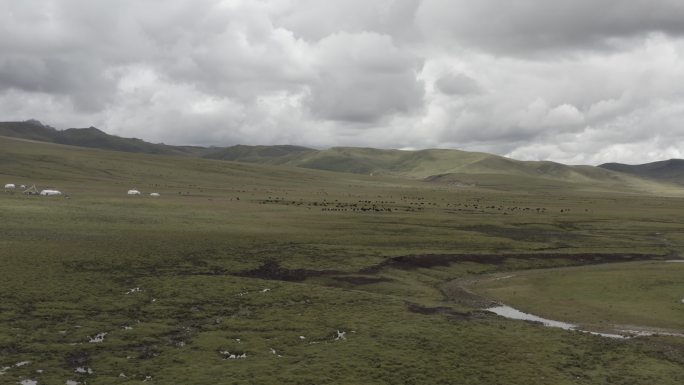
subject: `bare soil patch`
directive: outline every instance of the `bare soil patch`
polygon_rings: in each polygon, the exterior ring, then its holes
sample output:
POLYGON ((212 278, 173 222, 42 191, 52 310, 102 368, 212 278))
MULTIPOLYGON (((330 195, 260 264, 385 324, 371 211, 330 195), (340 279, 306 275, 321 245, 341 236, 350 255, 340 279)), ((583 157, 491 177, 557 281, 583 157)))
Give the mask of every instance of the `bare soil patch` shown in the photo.
POLYGON ((301 269, 290 269, 283 267, 276 261, 271 260, 266 262, 256 269, 247 270, 235 273, 236 276, 275 280, 298 282, 303 281, 308 278, 313 277, 332 275, 344 274, 343 272, 334 270, 323 270, 301 269))
POLYGON ((595 264, 664 259, 666 255, 619 253, 582 253, 574 254, 552 253, 533 253, 529 254, 429 254, 401 256, 388 259, 376 265, 361 270, 360 273, 367 274, 373 274, 387 268, 406 270, 411 270, 419 268, 428 268, 440 266, 448 266, 452 264, 468 262, 497 265, 503 264, 507 259, 530 260, 541 260, 562 259, 567 260, 569 265, 586 265, 595 264))

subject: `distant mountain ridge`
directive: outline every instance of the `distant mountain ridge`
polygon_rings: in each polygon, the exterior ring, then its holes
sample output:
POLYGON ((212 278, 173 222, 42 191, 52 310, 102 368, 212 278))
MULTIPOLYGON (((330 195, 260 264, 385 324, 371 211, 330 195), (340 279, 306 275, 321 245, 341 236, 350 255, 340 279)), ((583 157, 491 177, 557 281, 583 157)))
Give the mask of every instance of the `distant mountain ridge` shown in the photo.
POLYGON ((599 167, 587 166, 571 166, 549 161, 520 161, 492 154, 446 149, 431 149, 412 151, 346 147, 335 147, 323 150, 291 145, 210 147, 177 146, 150 143, 140 139, 124 138, 108 134, 93 127, 78 129, 74 128, 61 131, 34 121, 20 122, 0 122, 0 136, 5 136, 107 150, 174 156, 182 156, 268 165, 279 165, 348 173, 397 176, 424 179, 437 183, 469 184, 473 175, 483 176, 501 176, 519 178, 531 181, 548 180, 572 183, 578 182, 605 186, 609 184, 644 184, 643 177, 669 182, 684 181, 684 161, 677 160, 665 161, 671 163, 682 162, 675 166, 646 168, 635 171, 630 166, 614 164, 599 167))
POLYGON ((632 165, 617 163, 607 163, 599 165, 598 167, 610 170, 656 180, 680 184, 684 184, 684 159, 669 159, 671 160, 658 161, 644 164, 632 165))
POLYGON ((33 120, 24 122, 0 122, 0 136, 4 136, 70 145, 127 152, 169 155, 186 155, 193 152, 194 147, 171 146, 146 142, 140 139, 130 138, 124 138, 108 134, 94 127, 84 128, 71 128, 64 130, 58 130, 50 126, 44 125, 37 121, 33 120))

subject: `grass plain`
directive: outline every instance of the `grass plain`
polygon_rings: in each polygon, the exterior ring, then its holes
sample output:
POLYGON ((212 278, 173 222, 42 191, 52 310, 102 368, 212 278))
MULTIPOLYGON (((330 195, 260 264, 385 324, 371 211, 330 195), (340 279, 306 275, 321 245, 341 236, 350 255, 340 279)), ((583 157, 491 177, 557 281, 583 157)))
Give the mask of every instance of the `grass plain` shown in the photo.
POLYGON ((684 380, 684 343, 681 338, 664 336, 617 340, 504 319, 480 310, 486 298, 502 300, 525 310, 607 328, 619 325, 681 329, 682 310, 666 300, 682 290, 679 265, 660 270, 652 260, 675 259, 684 251, 684 200, 676 189, 655 185, 622 193, 613 185, 528 179, 494 174, 468 175, 468 183, 406 179, 189 158, 122 153, 0 138, 0 177, 4 182, 59 188, 69 198, 0 193, 0 382, 10 384, 32 378, 40 384, 64 384, 67 380, 93 384, 557 384, 681 384, 684 380), (481 280, 467 290, 452 282, 481 280), (129 188, 139 188, 145 196, 126 196, 129 188), (512 273, 514 278, 496 281, 486 279, 512 273), (569 313, 561 301, 579 303, 569 313), (245 353, 245 359, 224 359, 245 353), (160 199, 145 195, 159 191, 160 199), (338 330, 347 338, 335 340, 338 330), (619 290, 604 290, 614 283, 619 290))
POLYGON ((636 329, 640 327, 662 328, 662 331, 681 332, 684 328, 684 306, 682 302, 684 283, 684 264, 651 261, 549 269, 520 272, 515 275, 479 281, 472 286, 474 290, 511 305, 537 314, 597 328, 621 326, 626 329, 636 329))

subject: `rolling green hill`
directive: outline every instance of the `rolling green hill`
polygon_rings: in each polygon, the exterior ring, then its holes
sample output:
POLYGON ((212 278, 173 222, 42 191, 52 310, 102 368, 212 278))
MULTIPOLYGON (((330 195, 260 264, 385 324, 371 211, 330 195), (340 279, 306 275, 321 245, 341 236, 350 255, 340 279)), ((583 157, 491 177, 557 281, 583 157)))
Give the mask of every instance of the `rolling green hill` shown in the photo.
POLYGON ((58 187, 66 192, 75 193, 83 183, 98 185, 105 180, 108 186, 122 184, 121 189, 136 188, 146 191, 153 189, 167 193, 172 189, 175 194, 182 189, 183 194, 190 188, 201 184, 207 188, 218 186, 230 186, 230 190, 240 191, 246 189, 245 185, 254 186, 266 185, 270 186, 289 185, 294 179, 305 183, 316 177, 322 181, 335 179, 335 174, 312 170, 186 157, 121 152, 34 141, 16 138, 0 137, 0 175, 5 180, 27 185, 36 184, 40 187, 58 187))
POLYGON ((601 168, 651 179, 680 184, 684 184, 684 159, 669 159, 671 160, 660 161, 637 165, 630 165, 618 163, 608 163, 597 166, 601 168))
POLYGON ((248 161, 265 164, 276 164, 331 171, 364 174, 375 176, 381 175, 426 180, 431 182, 518 190, 530 188, 601 190, 611 191, 616 190, 673 194, 677 194, 677 188, 666 183, 658 183, 638 177, 591 166, 571 166, 549 161, 520 161, 491 154, 445 149, 430 149, 417 151, 387 150, 363 148, 337 147, 325 150, 311 150, 291 152, 284 156, 276 158, 233 158, 239 161, 248 161))
POLYGON ((300 146, 284 145, 260 146, 255 146, 238 145, 230 147, 225 147, 207 148, 202 156, 204 158, 211 159, 237 161, 253 163, 272 164, 285 164, 289 162, 293 159, 304 154, 313 153, 317 152, 316 150, 300 146))
POLYGON ((683 181, 682 166, 669 161, 664 167, 643 167, 628 173, 625 167, 617 167, 614 172, 611 167, 571 166, 549 161, 520 161, 492 154, 446 149, 430 149, 415 151, 346 147, 336 147, 321 150, 289 145, 255 146, 238 145, 229 147, 195 147, 148 143, 140 139, 124 138, 107 134, 93 127, 60 131, 36 121, 0 123, 0 135, 84 147, 127 152, 200 158, 267 165, 275 165, 377 176, 387 176, 426 180, 437 183, 458 184, 520 189, 526 186, 540 186, 556 189, 569 187, 595 190, 608 189, 621 189, 627 191, 670 193, 676 189, 666 183, 683 181), (651 180, 643 180, 642 176, 660 180, 667 184, 655 183, 651 180))

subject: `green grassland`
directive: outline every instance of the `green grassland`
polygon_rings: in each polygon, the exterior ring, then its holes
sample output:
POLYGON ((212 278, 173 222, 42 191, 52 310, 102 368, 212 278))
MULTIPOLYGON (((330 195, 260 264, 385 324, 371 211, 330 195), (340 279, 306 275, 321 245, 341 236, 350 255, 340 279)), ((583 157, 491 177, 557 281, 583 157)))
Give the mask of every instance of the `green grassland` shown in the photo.
POLYGON ((577 178, 555 180, 504 173, 467 173, 467 179, 422 180, 182 157, 111 152, 0 137, 0 181, 58 188, 69 197, 24 196, 18 193, 0 193, 0 383, 11 384, 30 378, 41 384, 64 384, 67 379, 92 384, 132 384, 143 383, 176 384, 678 384, 684 382, 684 341, 675 337, 646 337, 618 340, 503 319, 480 309, 489 296, 523 308, 565 317, 550 306, 566 287, 580 306, 567 316, 571 321, 682 329, 680 309, 661 299, 684 289, 674 267, 658 270, 659 265, 615 262, 670 259, 684 252, 684 198, 671 186, 630 179, 603 184, 577 178), (516 275, 514 295, 492 284, 476 294, 449 283, 482 279, 504 273, 516 275), (621 291, 594 294, 612 279, 621 291), (609 301, 599 314, 585 309, 609 301), (139 188, 144 196, 126 196, 129 188, 139 188), (633 310, 653 313, 649 319, 637 317, 633 310), (247 357, 243 359, 226 359, 225 351, 247 357), (617 298, 617 294, 634 297, 631 305, 617 298), (103 331, 107 333, 102 342, 88 342, 103 331), (335 340, 337 330, 346 332, 346 339, 335 340), (91 374, 74 371, 80 367, 93 369, 91 374))
POLYGON ((514 306, 552 318, 562 319, 596 328, 620 326, 627 329, 648 326, 676 332, 684 330, 684 305, 680 302, 684 297, 684 263, 650 262, 635 262, 633 263, 548 269, 522 272, 505 279, 480 279, 472 286, 475 290, 514 306))

